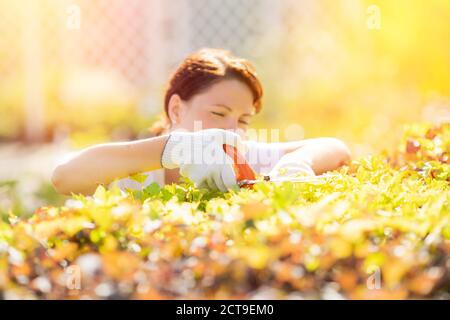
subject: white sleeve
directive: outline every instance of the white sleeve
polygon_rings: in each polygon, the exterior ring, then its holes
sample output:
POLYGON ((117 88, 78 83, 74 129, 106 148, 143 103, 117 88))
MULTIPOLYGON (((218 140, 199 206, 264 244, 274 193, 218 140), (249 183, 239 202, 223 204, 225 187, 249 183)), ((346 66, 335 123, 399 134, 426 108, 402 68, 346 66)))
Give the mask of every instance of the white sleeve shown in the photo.
POLYGON ((267 175, 272 169, 284 154, 283 149, 276 143, 267 143, 248 140, 243 142, 247 146, 246 159, 247 161, 258 174, 267 175))

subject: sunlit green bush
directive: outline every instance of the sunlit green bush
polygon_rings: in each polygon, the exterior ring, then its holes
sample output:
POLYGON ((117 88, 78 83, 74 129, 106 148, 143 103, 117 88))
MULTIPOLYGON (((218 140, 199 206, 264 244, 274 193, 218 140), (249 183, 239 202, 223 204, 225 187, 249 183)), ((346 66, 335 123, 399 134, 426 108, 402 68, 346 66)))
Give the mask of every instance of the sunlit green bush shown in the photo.
POLYGON ((448 271, 450 248, 450 165, 450 125, 437 127, 422 126, 410 128, 397 153, 360 159, 319 181, 308 183, 280 183, 260 182, 253 190, 243 189, 238 192, 219 193, 196 189, 187 181, 179 185, 169 185, 163 188, 154 183, 140 191, 124 193, 117 189, 107 190, 100 185, 93 197, 74 196, 61 207, 48 206, 38 209, 30 219, 21 219, 11 216, 9 222, 0 223, 0 293, 6 298, 125 298, 146 299, 169 298, 340 298, 362 299, 448 298, 450 282, 448 271))

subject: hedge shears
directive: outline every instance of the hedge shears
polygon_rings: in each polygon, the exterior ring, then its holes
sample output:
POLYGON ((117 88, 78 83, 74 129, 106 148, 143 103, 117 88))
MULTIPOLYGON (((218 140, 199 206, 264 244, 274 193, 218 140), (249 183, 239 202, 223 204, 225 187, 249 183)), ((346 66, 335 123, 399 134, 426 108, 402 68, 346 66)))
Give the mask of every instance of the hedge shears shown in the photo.
POLYGON ((238 186, 242 188, 252 188, 256 184, 260 182, 266 181, 277 182, 299 182, 312 183, 316 182, 323 183, 323 178, 327 178, 333 175, 324 175, 309 177, 283 177, 271 178, 270 176, 266 175, 258 179, 255 172, 245 159, 238 151, 234 146, 223 144, 223 148, 225 152, 233 161, 233 166, 238 186))

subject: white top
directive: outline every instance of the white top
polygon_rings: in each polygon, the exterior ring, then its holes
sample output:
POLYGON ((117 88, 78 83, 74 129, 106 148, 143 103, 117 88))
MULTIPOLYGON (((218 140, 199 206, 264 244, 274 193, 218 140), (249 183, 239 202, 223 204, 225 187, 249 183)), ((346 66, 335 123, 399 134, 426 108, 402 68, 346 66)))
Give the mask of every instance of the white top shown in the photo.
MULTIPOLYGON (((283 151, 276 144, 253 141, 243 141, 247 147, 247 153, 244 155, 247 161, 258 174, 267 175, 283 155, 283 151)), ((159 170, 149 171, 142 174, 146 176, 145 182, 141 183, 129 177, 114 181, 109 185, 110 189, 116 183, 123 192, 127 189, 140 190, 154 182, 156 182, 161 186, 165 186, 164 169, 157 169, 159 170)))

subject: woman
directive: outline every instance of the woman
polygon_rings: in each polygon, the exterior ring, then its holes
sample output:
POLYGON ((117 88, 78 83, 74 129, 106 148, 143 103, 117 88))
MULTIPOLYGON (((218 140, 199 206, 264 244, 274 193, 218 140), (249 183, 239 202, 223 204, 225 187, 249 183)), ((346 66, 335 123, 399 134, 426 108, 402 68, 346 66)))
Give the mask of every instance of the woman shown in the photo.
POLYGON ((177 69, 170 79, 164 102, 165 111, 164 122, 154 127, 155 137, 128 142, 109 143, 93 146, 83 150, 69 160, 57 166, 54 171, 52 181, 57 191, 64 194, 77 193, 88 195, 93 193, 99 184, 110 185, 115 182, 123 191, 127 188, 138 189, 155 181, 162 185, 179 181, 180 176, 186 176, 199 186, 224 191, 237 187, 236 176, 230 158, 224 154, 223 144, 235 146, 248 160, 257 173, 269 175, 273 178, 281 174, 290 175, 301 173, 314 175, 338 168, 350 159, 350 152, 344 143, 334 138, 320 138, 284 143, 262 143, 243 139, 251 120, 261 109, 262 86, 252 66, 248 61, 236 57, 224 50, 214 49, 202 49, 187 57, 177 69), (139 183, 129 177, 139 173, 145 173, 146 181, 139 183))

